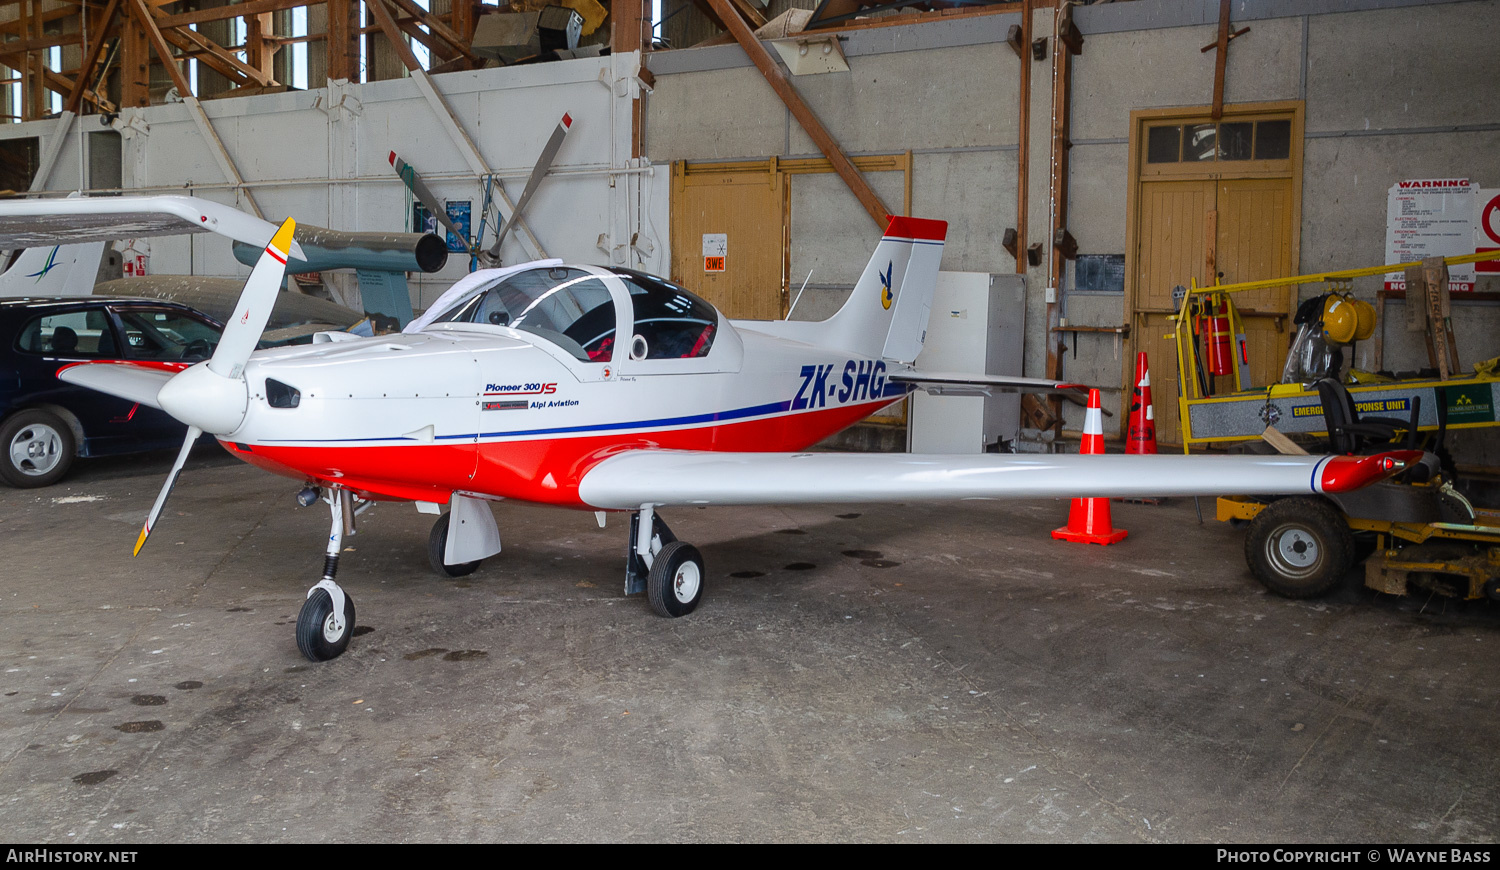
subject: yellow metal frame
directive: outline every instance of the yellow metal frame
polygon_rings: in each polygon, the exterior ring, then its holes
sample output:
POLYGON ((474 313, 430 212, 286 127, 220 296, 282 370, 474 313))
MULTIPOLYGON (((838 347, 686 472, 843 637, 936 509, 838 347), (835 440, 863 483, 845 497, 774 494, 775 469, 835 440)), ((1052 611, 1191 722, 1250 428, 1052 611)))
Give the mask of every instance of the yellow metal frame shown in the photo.
MULTIPOLYGON (((1202 396, 1197 379, 1189 375, 1197 371, 1198 358, 1194 343, 1188 340, 1191 326, 1188 298, 1184 298, 1178 313, 1168 316, 1175 322, 1173 337, 1177 348, 1179 421, 1184 454, 1195 444, 1250 440, 1253 436, 1223 436, 1195 438, 1190 435, 1189 405, 1216 402, 1244 401, 1245 386, 1240 382, 1240 366, 1234 365, 1235 384, 1238 395, 1211 397, 1202 396)), ((1188 288, 1187 297, 1220 295, 1227 304, 1232 336, 1242 333, 1242 324, 1230 294, 1273 287, 1317 283, 1345 285, 1353 278, 1403 272, 1409 267, 1422 265, 1418 262, 1391 264, 1256 281, 1188 288)), ((1442 258, 1446 265, 1453 266, 1500 258, 1500 250, 1442 258)), ((1267 387, 1270 397, 1317 396, 1295 384, 1274 384, 1267 387)), ((1493 382, 1492 378, 1446 380, 1443 384, 1453 386, 1482 382, 1493 382)), ((1486 427, 1496 423, 1450 424, 1451 429, 1486 427)))

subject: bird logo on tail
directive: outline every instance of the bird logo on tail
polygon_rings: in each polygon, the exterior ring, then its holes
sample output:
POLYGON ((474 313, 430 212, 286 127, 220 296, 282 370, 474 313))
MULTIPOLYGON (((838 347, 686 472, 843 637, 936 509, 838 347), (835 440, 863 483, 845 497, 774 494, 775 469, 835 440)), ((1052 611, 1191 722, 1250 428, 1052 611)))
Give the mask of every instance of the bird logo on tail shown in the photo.
POLYGON ((887 269, 879 275, 882 283, 881 299, 881 303, 884 309, 889 310, 893 301, 892 282, 893 264, 888 262, 887 269))

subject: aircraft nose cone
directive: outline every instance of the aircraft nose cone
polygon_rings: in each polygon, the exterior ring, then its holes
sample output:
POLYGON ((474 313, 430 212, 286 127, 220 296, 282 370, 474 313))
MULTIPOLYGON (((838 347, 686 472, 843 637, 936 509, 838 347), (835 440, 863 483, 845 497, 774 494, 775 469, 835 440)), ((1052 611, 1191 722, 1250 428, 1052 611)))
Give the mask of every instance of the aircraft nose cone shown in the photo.
POLYGON ((217 374, 201 363, 176 375, 160 389, 158 400, 163 410, 177 420, 215 435, 227 435, 235 431, 243 424, 248 406, 248 385, 244 378, 228 378, 217 374))

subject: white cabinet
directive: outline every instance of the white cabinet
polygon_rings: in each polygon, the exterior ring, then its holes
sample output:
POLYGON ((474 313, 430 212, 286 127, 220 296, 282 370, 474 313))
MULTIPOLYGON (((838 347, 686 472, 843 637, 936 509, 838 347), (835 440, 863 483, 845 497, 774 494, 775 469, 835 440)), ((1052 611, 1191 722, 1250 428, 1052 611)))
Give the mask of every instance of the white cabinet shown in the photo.
MULTIPOLYGON (((1025 283, 1022 275, 955 272, 939 272, 925 343, 914 365, 920 371, 1008 375, 1022 375, 1025 307, 1025 283)), ((913 396, 908 425, 908 449, 914 453, 974 454, 983 452, 988 444, 1016 438, 1020 422, 1020 393, 999 393, 990 397, 931 396, 919 391, 913 396)))

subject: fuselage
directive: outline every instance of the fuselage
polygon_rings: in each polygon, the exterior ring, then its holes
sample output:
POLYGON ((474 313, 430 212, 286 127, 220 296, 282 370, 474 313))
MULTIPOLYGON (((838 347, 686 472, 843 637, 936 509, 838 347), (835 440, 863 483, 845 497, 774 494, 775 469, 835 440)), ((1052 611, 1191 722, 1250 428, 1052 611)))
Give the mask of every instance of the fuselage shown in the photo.
MULTIPOLYGON (((249 405, 242 427, 219 438, 237 457, 277 474, 350 489, 368 498, 446 502, 453 492, 589 509, 578 495, 578 481, 594 464, 619 451, 647 447, 717 451, 797 452, 904 396, 906 388, 887 381, 885 363, 776 336, 777 323, 731 322, 714 312, 711 347, 699 357, 633 358, 626 342, 614 342, 595 358, 574 353, 540 333, 484 322, 434 323, 421 332, 258 352, 248 362, 249 405)), ((628 321, 630 298, 617 295, 618 334, 639 336, 645 327, 628 321)))

